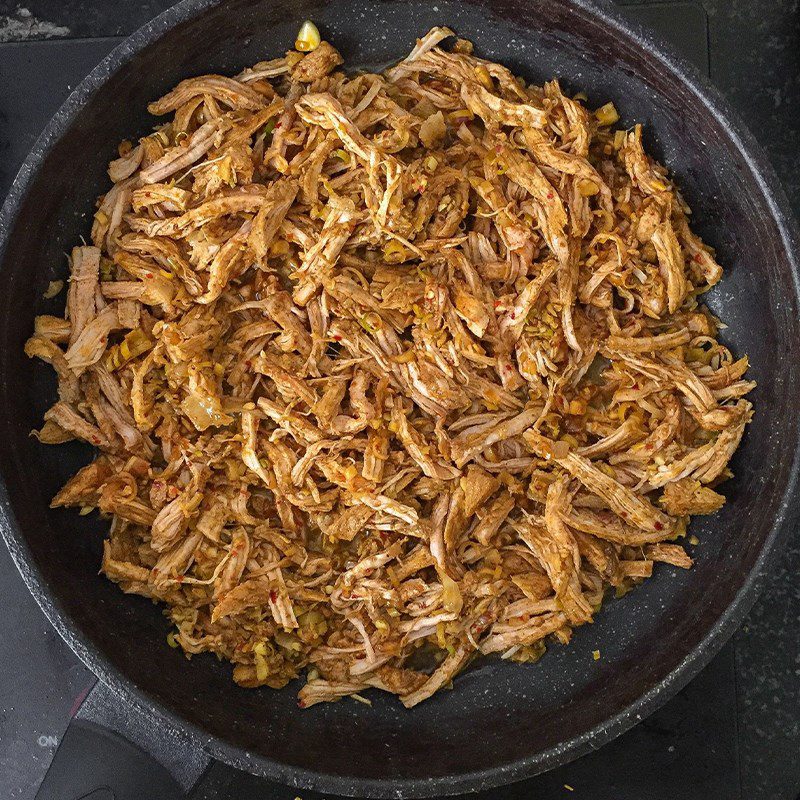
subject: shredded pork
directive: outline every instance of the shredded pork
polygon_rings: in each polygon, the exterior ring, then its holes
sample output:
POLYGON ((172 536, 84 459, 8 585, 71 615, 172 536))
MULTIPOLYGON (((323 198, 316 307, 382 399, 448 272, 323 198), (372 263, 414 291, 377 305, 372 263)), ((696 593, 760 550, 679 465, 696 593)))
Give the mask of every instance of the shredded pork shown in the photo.
POLYGON ((382 74, 346 75, 331 44, 256 65, 235 78, 211 75, 188 79, 148 108, 171 119, 134 145, 124 142, 108 171, 115 184, 99 202, 90 244, 73 249, 65 318, 40 317, 25 351, 55 367, 60 393, 37 435, 45 444, 84 439, 100 451, 56 496, 52 505, 96 509, 112 519, 101 568, 121 589, 160 601, 175 628, 169 640, 190 655, 207 651, 231 661, 239 685, 280 687, 305 672, 301 707, 380 687, 411 707, 445 686, 479 653, 534 662, 549 636, 566 643, 573 627, 591 621, 609 592, 621 594, 652 573, 657 561, 688 569, 692 560, 679 543, 691 515, 715 512, 725 501, 716 489, 751 417, 746 365, 716 339, 721 324, 698 300, 722 275, 712 251, 689 229, 687 206, 665 170, 643 151, 641 129, 615 130, 612 119, 563 94, 557 82, 530 87, 501 66, 474 57, 465 41, 443 49, 452 32, 434 28, 399 65, 382 74))

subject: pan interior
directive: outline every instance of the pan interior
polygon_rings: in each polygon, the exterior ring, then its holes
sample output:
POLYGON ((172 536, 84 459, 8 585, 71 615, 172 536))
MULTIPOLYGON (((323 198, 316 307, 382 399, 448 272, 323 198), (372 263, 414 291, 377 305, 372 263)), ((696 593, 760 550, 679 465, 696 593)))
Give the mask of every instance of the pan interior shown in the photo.
POLYGON ((251 770, 278 774, 271 762, 347 779, 424 779, 473 773, 528 759, 529 770, 554 763, 553 749, 603 723, 659 683, 699 645, 740 590, 769 536, 789 480, 796 439, 797 368, 788 357, 798 343, 797 303, 790 264, 761 186, 725 127, 675 75, 638 44, 571 3, 542 0, 482 2, 275 2, 271 0, 230 0, 181 23, 133 57, 96 90, 46 156, 11 229, 0 276, 0 401, 3 407, 0 458, 9 507, 46 587, 89 645, 152 699, 239 751, 251 770), (55 383, 48 368, 28 361, 21 352, 36 313, 61 313, 63 298, 42 299, 49 281, 67 275, 65 252, 88 232, 96 196, 110 185, 104 171, 118 141, 150 130, 146 104, 185 77, 204 72, 232 74, 248 64, 284 53, 303 19, 312 18, 343 54, 348 68, 372 68, 402 57, 432 25, 447 24, 475 43, 477 54, 502 62, 527 79, 539 82, 558 76, 569 91, 586 90, 594 107, 613 99, 626 124, 644 123, 647 149, 672 168, 693 211, 695 229, 715 248, 727 274, 708 299, 712 309, 730 326, 723 337, 736 354, 748 353, 759 388, 752 395, 757 414, 732 465, 737 476, 723 488, 731 500, 717 516, 693 522, 695 568, 687 572, 659 565, 656 577, 622 600, 609 603, 593 625, 578 629, 569 648, 554 644, 540 664, 521 666, 493 660, 476 665, 445 691, 408 713, 394 698, 371 693, 372 707, 349 701, 298 710, 295 685, 282 691, 238 689, 230 680, 230 668, 207 655, 187 660, 166 645, 167 624, 156 606, 141 598, 126 596, 97 573, 104 522, 47 507, 51 495, 92 453, 83 446, 44 447, 28 435, 54 400, 55 383))

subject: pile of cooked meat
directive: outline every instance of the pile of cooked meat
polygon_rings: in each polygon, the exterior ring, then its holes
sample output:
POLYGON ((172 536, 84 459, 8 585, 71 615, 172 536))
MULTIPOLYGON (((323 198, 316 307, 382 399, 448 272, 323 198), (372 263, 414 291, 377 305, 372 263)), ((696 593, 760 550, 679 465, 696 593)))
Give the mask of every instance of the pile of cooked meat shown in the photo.
POLYGON ((190 655, 210 651, 233 663, 233 678, 241 687, 280 686, 305 673, 301 707, 377 688, 396 694, 409 708, 433 695, 480 653, 526 663, 540 658, 549 639, 567 643, 574 627, 590 622, 608 596, 620 596, 658 569, 658 561, 686 569, 693 563, 682 545, 690 515, 713 513, 725 502, 716 489, 751 417, 747 365, 716 340, 721 324, 699 299, 723 274, 711 251, 689 228, 689 209, 664 168, 644 153, 640 128, 619 130, 612 103, 590 111, 585 96, 567 97, 556 81, 530 86, 500 65, 473 56, 471 44, 438 27, 419 40, 407 58, 381 74, 344 74, 337 49, 317 40, 230 77, 208 75, 184 81, 148 109, 169 119, 135 144, 123 141, 108 170, 113 185, 98 203, 89 245, 74 247, 64 318, 39 316, 25 351, 51 364, 58 376, 58 397, 36 435, 44 444, 84 439, 100 451, 52 500, 111 518, 101 570, 124 590, 162 603, 174 627, 167 639, 190 655))

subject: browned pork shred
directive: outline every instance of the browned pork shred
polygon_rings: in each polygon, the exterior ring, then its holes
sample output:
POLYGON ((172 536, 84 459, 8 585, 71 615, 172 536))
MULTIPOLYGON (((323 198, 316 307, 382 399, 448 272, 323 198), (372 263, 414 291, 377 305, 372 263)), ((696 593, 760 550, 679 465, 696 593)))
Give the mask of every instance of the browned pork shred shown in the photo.
POLYGON ((75 247, 65 320, 41 316, 26 349, 58 372, 60 396, 37 435, 46 443, 85 439, 101 452, 58 493, 52 505, 97 508, 111 519, 102 570, 123 589, 165 604, 175 641, 189 654, 211 651, 234 663, 233 678, 239 685, 281 687, 306 670, 302 707, 376 687, 396 694, 409 707, 431 696, 480 652, 528 662, 540 657, 547 636, 567 643, 572 627, 591 621, 611 589, 620 595, 664 562, 686 568, 692 561, 678 543, 692 514, 716 512, 725 499, 715 491, 751 417, 746 366, 715 339, 721 324, 697 299, 722 276, 713 254, 689 229, 687 207, 664 168, 644 154, 639 127, 623 132, 551 83, 530 87, 500 66, 474 57, 465 41, 449 52, 439 47, 450 31, 435 28, 402 63, 383 74, 346 75, 332 46, 259 64, 235 77, 205 76, 185 81, 149 109, 173 117, 134 146, 124 142, 109 171, 115 183, 98 205, 90 246, 75 247))

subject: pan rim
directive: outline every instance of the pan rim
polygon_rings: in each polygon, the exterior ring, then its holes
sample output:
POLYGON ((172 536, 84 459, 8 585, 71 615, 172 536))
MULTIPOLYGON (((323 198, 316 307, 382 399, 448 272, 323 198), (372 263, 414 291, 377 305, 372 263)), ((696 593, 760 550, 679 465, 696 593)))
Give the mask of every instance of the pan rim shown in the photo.
MULTIPOLYGON (((211 734, 164 705, 111 664, 101 650, 86 642, 78 625, 51 596, 12 511, 4 482, 0 476, 0 531, 24 580, 53 627, 95 675, 176 736, 183 734, 214 757, 236 768, 297 788, 350 796, 385 798, 430 797, 486 789, 510 783, 562 765, 610 741, 652 713, 694 678, 728 640, 755 602, 764 585, 768 569, 778 555, 791 527, 800 514, 791 501, 796 497, 800 458, 796 431, 788 480, 769 532, 756 559, 732 601, 699 642, 668 675, 619 712, 572 739, 520 759, 473 772, 430 778, 375 779, 326 774, 311 769, 291 766, 262 755, 247 753, 237 746, 211 734)), ((795 255, 800 237, 783 188, 759 144, 717 89, 665 44, 638 25, 626 20, 605 0, 567 0, 574 11, 585 14, 642 49, 691 92, 736 146, 777 228, 790 270, 795 296, 800 298, 800 270, 795 255)), ((225 0, 183 0, 137 30, 110 52, 80 83, 53 116, 22 165, 0 211, 0 260, 5 252, 10 229, 43 161, 77 116, 87 99, 127 62, 174 27, 220 4, 225 0)))

